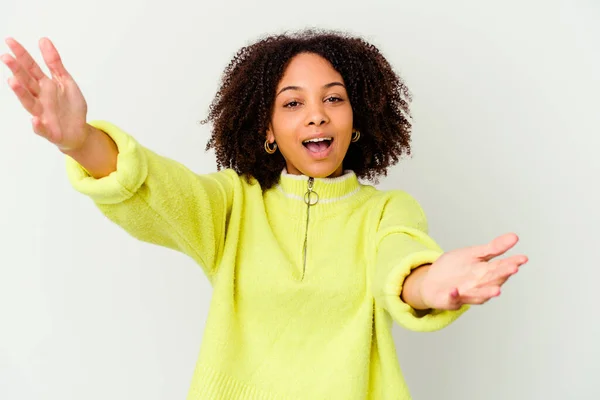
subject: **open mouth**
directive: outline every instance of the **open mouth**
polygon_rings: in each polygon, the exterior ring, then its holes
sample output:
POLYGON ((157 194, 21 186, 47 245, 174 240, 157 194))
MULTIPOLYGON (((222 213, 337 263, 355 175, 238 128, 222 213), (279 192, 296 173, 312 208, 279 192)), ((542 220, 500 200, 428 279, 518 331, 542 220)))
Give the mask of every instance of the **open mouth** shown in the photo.
POLYGON ((303 145, 312 153, 320 153, 328 149, 331 145, 334 139, 330 137, 324 137, 322 138, 318 138, 310 139, 303 141, 303 145))

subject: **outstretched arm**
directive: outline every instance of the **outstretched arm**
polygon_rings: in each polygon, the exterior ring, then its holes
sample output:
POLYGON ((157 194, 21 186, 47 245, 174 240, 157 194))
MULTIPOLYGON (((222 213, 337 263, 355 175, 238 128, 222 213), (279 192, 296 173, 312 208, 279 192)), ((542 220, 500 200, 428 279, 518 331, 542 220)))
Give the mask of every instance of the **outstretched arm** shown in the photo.
POLYGON ((417 310, 436 309, 456 310, 465 305, 480 305, 500 295, 502 286, 510 277, 518 272, 520 266, 526 263, 529 259, 524 255, 516 255, 502 259, 495 259, 515 246, 518 241, 517 235, 510 233, 498 237, 484 245, 459 249, 444 253, 441 257, 432 264, 421 266, 412 271, 407 277, 401 294, 402 300, 417 310))
POLYGON ((80 89, 65 67, 57 50, 49 39, 43 38, 39 43, 43 58, 52 76, 47 76, 23 46, 11 37, 5 41, 14 55, 3 54, 0 58, 14 74, 7 81, 21 104, 31 115, 34 132, 56 146, 66 156, 68 177, 75 189, 90 197, 105 215, 133 236, 143 241, 167 247, 187 254, 200 264, 210 278, 215 274, 224 247, 229 218, 233 205, 233 199, 241 187, 237 175, 231 171, 204 175, 197 175, 184 166, 143 147, 131 136, 118 127, 105 121, 87 122, 87 103, 80 89))

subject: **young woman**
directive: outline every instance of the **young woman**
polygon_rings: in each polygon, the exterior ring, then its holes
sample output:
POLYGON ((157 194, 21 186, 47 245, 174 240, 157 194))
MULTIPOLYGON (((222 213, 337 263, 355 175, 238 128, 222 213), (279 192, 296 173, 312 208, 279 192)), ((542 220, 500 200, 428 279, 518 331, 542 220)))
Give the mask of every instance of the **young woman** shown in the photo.
POLYGON ((75 189, 90 197, 109 219, 140 240, 185 252, 200 265, 215 290, 188 399, 410 399, 400 368, 391 332, 392 321, 415 331, 433 331, 449 325, 472 304, 481 304, 500 294, 501 287, 528 259, 522 255, 495 259, 517 244, 517 235, 505 234, 487 244, 444 252, 427 233, 427 221, 417 201, 404 191, 381 191, 358 180, 374 180, 410 151, 409 91, 376 47, 361 39, 337 33, 306 31, 295 34, 270 36, 240 50, 229 64, 206 121, 214 124, 208 147, 216 151, 219 171, 199 176, 178 163, 149 150, 117 126, 107 121, 88 121, 85 98, 61 62, 58 52, 48 39, 40 40, 40 49, 52 76, 46 76, 30 55, 15 39, 6 39, 12 53, 1 58, 14 74, 7 82, 32 118, 33 131, 56 145, 66 155, 68 176, 75 189))

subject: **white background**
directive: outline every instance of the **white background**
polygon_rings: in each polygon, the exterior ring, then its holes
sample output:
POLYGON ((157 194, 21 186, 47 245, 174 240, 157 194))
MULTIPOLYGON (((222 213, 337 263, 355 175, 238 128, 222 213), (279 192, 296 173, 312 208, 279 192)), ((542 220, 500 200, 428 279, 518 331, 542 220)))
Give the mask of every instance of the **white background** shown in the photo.
MULTIPOLYGON (((600 399, 600 314, 599 206, 600 88, 600 1, 395 1, 293 2, 190 1, 94 0, 1 0, 0 36, 19 39, 41 63, 37 40, 44 35, 52 38, 88 100, 91 119, 106 119, 131 132, 140 142, 201 172, 215 171, 214 154, 203 152, 210 128, 196 123, 205 117, 223 69, 238 48, 265 34, 311 26, 345 30, 362 35, 378 46, 404 78, 414 94, 414 155, 394 168, 379 187, 406 189, 420 201, 428 215, 432 234, 446 249, 483 243, 502 233, 514 230, 522 239, 516 250, 530 256, 530 263, 508 283, 499 299, 475 308, 450 327, 430 335, 394 330, 403 369, 415 399, 478 399, 500 400, 600 399)), ((6 83, 10 70, 1 66, 0 105, 0 400, 32 399, 185 399, 201 339, 211 291, 198 266, 181 254, 135 241, 106 219, 67 183, 63 157, 49 144, 32 133, 29 118, 6 83)))

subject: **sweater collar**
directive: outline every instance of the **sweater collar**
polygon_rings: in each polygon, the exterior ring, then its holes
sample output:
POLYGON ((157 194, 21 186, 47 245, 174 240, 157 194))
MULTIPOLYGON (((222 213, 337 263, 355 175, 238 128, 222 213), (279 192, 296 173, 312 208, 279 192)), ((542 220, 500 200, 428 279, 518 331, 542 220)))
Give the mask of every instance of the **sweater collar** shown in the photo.
POLYGON ((308 196, 309 187, 312 182, 312 193, 310 196, 313 202, 318 198, 317 204, 328 204, 340 202, 358 194, 362 186, 354 172, 350 170, 346 170, 340 177, 332 178, 311 178, 305 175, 297 175, 289 174, 285 168, 281 174, 277 189, 287 197, 293 200, 299 201, 305 204, 305 200, 308 196))

